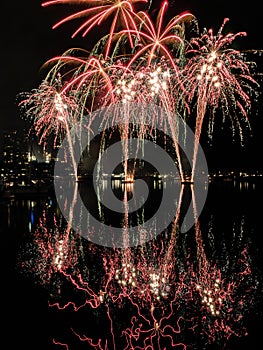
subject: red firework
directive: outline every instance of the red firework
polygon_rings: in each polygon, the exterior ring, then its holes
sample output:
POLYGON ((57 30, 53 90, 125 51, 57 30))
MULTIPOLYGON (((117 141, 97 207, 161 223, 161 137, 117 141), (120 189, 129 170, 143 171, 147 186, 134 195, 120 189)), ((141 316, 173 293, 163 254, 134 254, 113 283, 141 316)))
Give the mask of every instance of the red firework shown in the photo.
MULTIPOLYGON (((137 26, 134 18, 136 15, 134 11, 133 5, 139 2, 147 2, 147 0, 93 0, 53 0, 42 3, 43 7, 56 4, 73 4, 82 5, 89 8, 84 9, 66 17, 55 24, 52 29, 54 29, 66 22, 83 17, 87 17, 83 24, 78 27, 76 31, 72 34, 72 38, 81 32, 83 37, 87 35, 95 26, 100 26, 103 22, 109 18, 112 20, 107 42, 105 57, 109 55, 112 39, 114 35, 119 28, 123 28, 129 32, 133 31, 137 32, 137 26)), ((133 46, 133 40, 131 34, 129 34, 130 45, 133 46)))
POLYGON ((91 113, 95 109, 96 109, 102 104, 114 103, 116 98, 114 94, 114 83, 113 79, 116 75, 116 71, 121 72, 121 76, 128 69, 119 62, 113 65, 111 62, 100 57, 89 56, 86 58, 76 57, 71 54, 71 49, 64 54, 51 59, 46 63, 58 62, 54 68, 55 72, 66 68, 70 77, 65 84, 62 91, 64 94, 72 92, 79 98, 80 105, 85 106, 84 109, 88 108, 91 113))
POLYGON ((236 34, 229 33, 223 36, 222 32, 228 20, 226 17, 216 36, 211 28, 199 37, 192 39, 185 53, 186 57, 190 57, 182 73, 184 85, 187 92, 186 98, 191 102, 196 98, 197 100, 197 110, 195 132, 195 141, 193 159, 193 172, 192 177, 194 176, 196 159, 203 122, 208 107, 211 107, 211 120, 210 127, 212 133, 214 116, 216 109, 221 105, 222 114, 231 118, 233 128, 238 127, 241 139, 242 141, 242 130, 237 112, 241 113, 245 121, 248 122, 246 109, 250 106, 250 99, 246 89, 250 90, 249 83, 257 83, 251 76, 249 67, 242 56, 240 52, 229 47, 237 37, 247 35, 243 31, 236 34))
POLYGON ((25 98, 19 103, 20 107, 25 110, 25 116, 29 118, 33 121, 33 129, 40 138, 39 142, 45 146, 49 138, 53 135, 54 137, 54 146, 56 146, 57 140, 59 138, 64 138, 65 133, 69 133, 70 128, 73 127, 79 118, 79 107, 76 98, 71 95, 65 93, 61 84, 61 80, 60 77, 55 80, 54 84, 50 84, 48 81, 44 80, 37 89, 34 89, 30 92, 25 94, 25 98))
MULTIPOLYGON (((151 18, 147 13, 142 11, 138 13, 136 19, 140 18, 140 23, 137 25, 140 27, 139 36, 141 43, 141 47, 133 56, 128 65, 128 67, 132 66, 135 61, 140 57, 144 57, 145 53, 148 57, 148 66, 150 66, 155 57, 165 56, 171 66, 177 71, 178 69, 175 63, 171 48, 174 46, 178 46, 183 45, 183 38, 177 33, 182 31, 182 26, 180 31, 179 29, 181 24, 188 19, 193 17, 192 13, 186 12, 181 14, 171 19, 165 27, 164 22, 164 15, 169 3, 165 0, 160 9, 157 18, 156 23, 153 22, 151 18)), ((122 31, 124 32, 136 34, 137 31, 131 30, 129 31, 122 31)))

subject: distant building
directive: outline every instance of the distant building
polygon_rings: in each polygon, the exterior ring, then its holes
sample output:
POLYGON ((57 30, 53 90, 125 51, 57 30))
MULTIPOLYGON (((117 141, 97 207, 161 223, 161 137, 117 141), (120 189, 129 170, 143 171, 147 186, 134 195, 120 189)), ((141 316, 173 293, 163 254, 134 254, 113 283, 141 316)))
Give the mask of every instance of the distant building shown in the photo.
POLYGON ((11 184, 20 183, 25 183, 27 177, 28 161, 28 157, 24 133, 20 131, 16 130, 10 130, 8 131, 4 131, 3 136, 2 150, 3 168, 1 172, 4 177, 6 182, 11 184))
POLYGON ((46 180, 52 178, 53 172, 51 162, 51 155, 42 151, 36 146, 34 138, 28 138, 26 132, 19 130, 9 130, 3 132, 2 153, 2 162, 0 174, 5 181, 9 186, 22 185, 29 185, 39 180, 46 180))

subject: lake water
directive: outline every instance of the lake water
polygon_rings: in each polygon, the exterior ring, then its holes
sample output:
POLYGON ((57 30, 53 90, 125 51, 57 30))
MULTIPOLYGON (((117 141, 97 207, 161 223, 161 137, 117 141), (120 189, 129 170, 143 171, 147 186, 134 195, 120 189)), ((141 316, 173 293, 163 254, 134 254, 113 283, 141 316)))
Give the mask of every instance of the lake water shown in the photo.
MULTIPOLYGON (((62 215, 54 194, 0 199, 1 231, 4 242, 2 246, 3 265, 2 286, 6 296, 2 300, 5 313, 5 332, 2 339, 7 338, 8 348, 35 349, 101 349, 105 350, 152 349, 220 349, 235 350, 246 349, 256 342, 259 349, 263 331, 262 296, 263 250, 262 245, 262 211, 263 179, 255 178, 248 181, 215 181, 207 185, 207 198, 201 214, 191 229, 184 233, 179 229, 182 218, 191 204, 191 190, 187 187, 180 205, 181 211, 162 233, 137 247, 122 249, 106 248, 91 242, 71 229, 62 215)), ((136 215, 115 214, 98 205, 97 197, 88 184, 79 184, 79 190, 85 205, 93 215, 106 224, 128 227, 136 225, 136 220, 142 223, 155 214, 162 197, 162 186, 150 185, 150 198, 143 210, 138 210, 136 215)), ((113 186, 115 194, 122 200, 125 193, 129 196, 132 189, 125 191, 122 186, 113 186)), ((92 230, 87 219, 87 229, 92 230)), ((99 233, 93 232, 90 238, 99 233)))

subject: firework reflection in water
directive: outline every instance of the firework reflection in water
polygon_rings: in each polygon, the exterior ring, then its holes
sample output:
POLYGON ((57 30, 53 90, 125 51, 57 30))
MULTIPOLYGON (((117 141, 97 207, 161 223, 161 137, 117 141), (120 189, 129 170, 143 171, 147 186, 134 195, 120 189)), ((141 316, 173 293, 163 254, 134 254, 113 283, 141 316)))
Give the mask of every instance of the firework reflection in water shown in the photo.
MULTIPOLYGON (((188 187, 183 185, 181 191, 176 215, 173 222, 165 232, 155 239, 137 247, 121 249, 111 249, 98 246, 76 237, 69 226, 64 230, 59 228, 58 219, 53 218, 53 229, 51 229, 45 212, 34 233, 34 242, 31 246, 29 259, 27 251, 22 265, 38 277, 39 282, 48 284, 51 291, 50 306, 72 313, 72 327, 69 333, 74 334, 81 344, 93 349, 161 349, 173 347, 180 349, 184 349, 195 344, 219 344, 223 349, 230 338, 246 336, 245 316, 250 313, 257 290, 257 284, 249 256, 249 250, 244 241, 238 239, 239 246, 235 246, 235 256, 226 250, 222 259, 214 262, 205 251, 200 222, 196 216, 195 196, 193 186, 191 192, 195 222, 194 226, 196 253, 193 245, 189 245, 187 236, 180 236, 180 225, 183 213, 182 208, 183 195, 188 187), (105 328, 102 334, 89 321, 97 320, 95 324, 103 323, 105 328), (73 314, 80 315, 79 321, 73 314), (82 315, 86 315, 86 323, 82 315), (194 343, 189 343, 190 338, 194 343)), ((71 348, 72 339, 60 339, 56 337, 52 342, 71 348)), ((244 222, 241 226, 233 228, 233 241, 242 236, 244 222)), ((124 239, 129 217, 128 213, 124 213, 123 222, 124 239)), ((131 189, 128 185, 123 192, 124 201, 131 189)))

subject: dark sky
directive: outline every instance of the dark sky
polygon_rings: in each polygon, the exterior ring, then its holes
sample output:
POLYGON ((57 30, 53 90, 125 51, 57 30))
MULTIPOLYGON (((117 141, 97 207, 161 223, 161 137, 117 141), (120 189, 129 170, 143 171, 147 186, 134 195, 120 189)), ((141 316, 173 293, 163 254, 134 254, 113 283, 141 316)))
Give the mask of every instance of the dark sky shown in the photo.
MULTIPOLYGON (((77 27, 69 23, 53 30, 52 25, 65 16, 69 12, 74 12, 74 5, 70 7, 66 5, 50 6, 45 8, 41 7, 42 0, 26 0, 22 1, 6 1, 1 5, 2 11, 2 20, 6 15, 7 19, 1 39, 2 62, 1 67, 1 106, 0 131, 23 124, 18 112, 16 97, 18 93, 30 90, 38 85, 44 75, 40 70, 41 65, 54 56, 62 54, 67 49, 74 47, 89 48, 91 40, 96 33, 84 38, 78 37, 74 39, 70 38, 72 30, 77 27)), ((255 0, 247 1, 246 5, 242 5, 239 0, 174 0, 169 3, 174 16, 187 9, 197 17, 200 27, 213 27, 216 32, 226 16, 230 18, 228 28, 234 32, 246 31, 248 36, 240 41, 241 48, 256 49, 262 49, 262 13, 259 7, 261 1, 255 0)))

